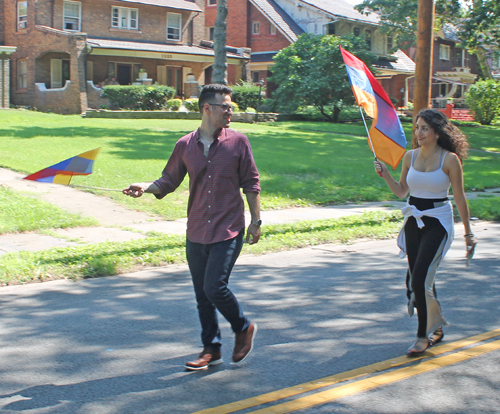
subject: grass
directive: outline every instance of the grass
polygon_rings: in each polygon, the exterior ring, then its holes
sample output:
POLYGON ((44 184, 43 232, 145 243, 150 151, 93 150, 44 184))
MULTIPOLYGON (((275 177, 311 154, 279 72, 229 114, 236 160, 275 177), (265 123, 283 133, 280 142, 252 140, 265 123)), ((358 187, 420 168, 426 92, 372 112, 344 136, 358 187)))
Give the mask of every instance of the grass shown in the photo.
MULTIPOLYGON (((45 251, 33 252, 23 251, 0 256, 0 285, 14 284, 63 278, 78 279, 111 275, 134 271, 140 268, 185 262, 185 237, 178 235, 154 235, 145 239, 116 243, 105 243, 67 248, 55 248, 45 251)), ((258 244, 252 246, 244 244, 243 254, 260 254, 326 243, 349 243, 361 238, 392 238, 400 227, 401 213, 368 212, 361 216, 351 216, 338 219, 299 222, 294 224, 267 226, 258 244)))
MULTIPOLYGON (((73 184, 121 189, 133 182, 153 180, 159 176, 178 138, 197 128, 200 121, 178 120, 141 120, 85 119, 81 117, 8 110, 0 112, 0 136, 2 140, 0 166, 28 174, 93 148, 102 147, 92 175, 73 178, 73 184)), ((339 124, 304 122, 284 122, 272 124, 237 124, 232 127, 249 136, 261 177, 263 209, 276 209, 285 207, 396 199, 383 180, 374 173, 371 153, 368 147, 363 123, 339 124)), ((36 252, 20 252, 0 256, 0 283, 9 284, 66 277, 75 279, 124 273, 146 266, 156 266, 184 261, 184 237, 151 233, 145 239, 121 243, 104 243, 36 252)), ((256 246, 244 246, 244 253, 257 254, 318 244, 348 242, 365 237, 392 237, 399 227, 401 219, 399 213, 377 215, 372 213, 357 217, 265 227, 263 237, 256 246)), ((0 232, 35 230, 49 234, 53 228, 95 225, 95 222, 69 214, 49 204, 0 187, 0 232)), ((499 127, 462 127, 471 145, 470 158, 463 163, 466 191, 500 187, 500 144, 498 137, 499 127)), ((189 184, 187 178, 177 191, 160 202, 150 196, 134 199, 115 193, 94 192, 107 196, 132 209, 163 215, 167 219, 185 217, 189 184)), ((500 220, 500 211, 496 199, 483 198, 470 201, 471 215, 488 220, 500 220)), ((404 124, 407 137, 411 137, 411 125, 404 124)), ((398 180, 400 171, 399 167, 393 174, 398 180)))
MULTIPOLYGON (((200 121, 172 120, 86 119, 79 116, 65 116, 24 111, 1 111, 0 116, 0 133, 2 144, 1 166, 25 173, 31 173, 79 153, 98 147, 103 148, 96 161, 93 175, 82 177, 75 177, 72 182, 78 185, 122 189, 132 182, 152 181, 159 176, 178 138, 198 127, 200 121)), ((276 209, 297 206, 306 206, 396 199, 385 183, 374 172, 371 152, 368 148, 365 129, 362 123, 342 124, 303 122, 287 122, 271 124, 236 124, 232 126, 249 136, 261 176, 263 209, 276 209)), ((463 128, 474 149, 464 166, 466 190, 500 187, 500 145, 495 137, 498 132, 496 127, 463 128)), ((105 195, 130 208, 161 215, 168 219, 184 218, 187 208, 188 180, 185 180, 177 191, 160 203, 152 197, 133 199, 118 193, 106 193, 105 195)), ((411 125, 405 124, 406 133, 410 137, 411 125)), ((399 178, 399 167, 393 174, 399 178)))
POLYGON ((0 187, 0 234, 16 232, 61 228, 88 226, 93 226, 98 224, 97 220, 90 218, 85 218, 78 215, 69 213, 49 203, 40 200, 34 197, 24 195, 4 187, 0 187))

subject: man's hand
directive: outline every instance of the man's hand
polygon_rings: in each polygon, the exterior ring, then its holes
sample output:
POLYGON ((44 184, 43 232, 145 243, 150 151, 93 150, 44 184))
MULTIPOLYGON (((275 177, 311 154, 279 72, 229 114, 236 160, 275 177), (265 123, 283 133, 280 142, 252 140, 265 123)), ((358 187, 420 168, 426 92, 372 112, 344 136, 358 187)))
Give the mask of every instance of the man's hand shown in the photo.
POLYGON ((248 227, 246 238, 246 242, 250 244, 255 244, 259 241, 261 233, 261 227, 251 223, 248 227))
POLYGON ((142 183, 134 183, 136 184, 132 184, 127 188, 123 190, 123 194, 136 198, 141 197, 146 191, 147 187, 142 183))

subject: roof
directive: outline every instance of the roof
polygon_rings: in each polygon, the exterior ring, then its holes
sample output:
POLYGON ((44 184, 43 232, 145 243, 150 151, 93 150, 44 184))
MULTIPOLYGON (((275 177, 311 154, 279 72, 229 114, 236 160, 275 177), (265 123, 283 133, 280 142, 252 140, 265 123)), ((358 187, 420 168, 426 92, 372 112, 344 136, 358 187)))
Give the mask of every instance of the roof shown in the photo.
POLYGON ((389 58, 379 57, 379 59, 372 64, 377 68, 393 70, 398 72, 415 73, 415 62, 411 59, 410 59, 403 51, 399 50, 389 58))
POLYGON ((279 52, 276 51, 270 51, 272 52, 268 52, 262 53, 263 52, 256 53, 252 53, 251 56, 251 62, 254 63, 271 62, 273 61, 273 57, 279 52))
MULTIPOLYGON (((152 43, 134 42, 115 40, 91 38, 87 38, 87 43, 91 45, 94 48, 141 51, 166 53, 183 54, 193 55, 214 56, 214 49, 197 46, 177 45, 152 43)), ((228 52, 226 56, 234 58, 244 58, 241 55, 228 52)))
POLYGON ((267 19, 271 21, 284 36, 291 42, 295 42, 300 34, 304 33, 304 30, 273 0, 249 0, 267 19))
POLYGON ((150 5, 176 9, 194 11, 199 12, 203 11, 193 2, 188 0, 113 0, 119 3, 132 3, 150 5))
POLYGON ((379 24, 380 19, 378 13, 372 12, 368 15, 361 14, 353 7, 361 2, 361 0, 299 0, 299 5, 302 3, 329 15, 334 18, 343 18, 349 20, 361 21, 362 22, 374 24, 379 24))

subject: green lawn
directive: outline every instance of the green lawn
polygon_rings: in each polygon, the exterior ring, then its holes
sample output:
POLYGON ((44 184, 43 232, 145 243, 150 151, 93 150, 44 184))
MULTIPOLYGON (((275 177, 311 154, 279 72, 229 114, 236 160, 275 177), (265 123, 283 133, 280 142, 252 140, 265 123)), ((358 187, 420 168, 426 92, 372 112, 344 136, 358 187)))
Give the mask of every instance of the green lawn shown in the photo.
MULTIPOLYGON (((159 176, 178 138, 198 127, 200 121, 178 120, 138 120, 86 119, 79 116, 66 116, 14 110, 0 112, 0 135, 2 139, 0 165, 25 173, 31 173, 79 153, 98 147, 103 148, 95 163, 94 173, 89 176, 73 178, 73 184, 122 189, 132 182, 153 180, 159 176)), ((372 155, 367 144, 366 133, 362 123, 340 124, 302 122, 287 122, 271 124, 232 124, 234 128, 249 136, 261 176, 263 209, 285 208, 285 207, 395 199, 384 181, 374 173, 372 155)), ((464 164, 466 190, 500 187, 500 152, 500 145, 496 137, 500 129, 493 127, 470 128, 462 128, 469 138, 472 147, 471 156, 464 164)), ((186 179, 177 191, 160 202, 152 197, 133 199, 118 193, 106 193, 106 195, 129 207, 162 215, 168 219, 184 217, 186 213, 188 184, 186 179)), ((405 123, 405 129, 409 138, 411 125, 405 123)), ((394 173, 398 178, 398 169, 394 173)))

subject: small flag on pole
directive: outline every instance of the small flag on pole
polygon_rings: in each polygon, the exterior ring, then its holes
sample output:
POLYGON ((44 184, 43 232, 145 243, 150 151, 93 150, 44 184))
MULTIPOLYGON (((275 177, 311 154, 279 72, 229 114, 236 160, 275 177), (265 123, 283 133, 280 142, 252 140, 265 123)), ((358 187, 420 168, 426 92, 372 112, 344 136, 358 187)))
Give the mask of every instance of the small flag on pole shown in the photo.
POLYGON ((340 48, 354 96, 358 106, 362 107, 369 116, 373 118, 372 125, 368 133, 369 144, 376 158, 377 158, 395 169, 405 154, 407 143, 403 128, 396 111, 392 103, 383 88, 365 64, 359 59, 350 53, 346 51, 340 45, 340 48))
POLYGON ((74 175, 87 175, 91 174, 94 161, 100 149, 101 148, 96 148, 96 149, 82 153, 78 155, 41 170, 23 178, 25 179, 34 181, 52 183, 65 185, 69 185, 71 180, 74 175))

